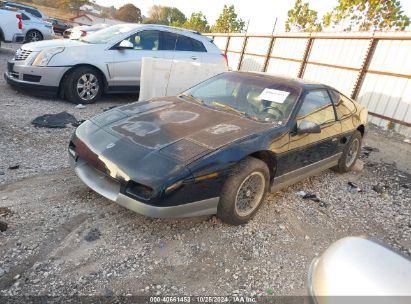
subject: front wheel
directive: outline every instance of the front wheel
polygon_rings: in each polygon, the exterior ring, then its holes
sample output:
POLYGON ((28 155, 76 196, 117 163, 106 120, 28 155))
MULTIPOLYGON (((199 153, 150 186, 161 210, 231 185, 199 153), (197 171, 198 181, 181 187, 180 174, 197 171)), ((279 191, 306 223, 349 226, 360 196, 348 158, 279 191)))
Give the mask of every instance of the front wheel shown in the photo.
POLYGON ((99 72, 93 68, 89 67, 79 67, 69 73, 67 77, 64 82, 64 89, 65 95, 68 100, 73 103, 80 104, 90 104, 96 101, 101 98, 103 85, 102 78, 99 72))
POLYGON ((225 222, 234 225, 239 225, 247 223, 256 213, 260 206, 268 189, 269 181, 269 171, 267 165, 259 159, 248 157, 240 162, 233 171, 233 173, 226 181, 223 188, 217 210, 217 216, 225 222))
POLYGON ((344 173, 350 171, 358 158, 360 152, 362 140, 362 135, 357 129, 352 135, 350 139, 346 145, 342 154, 339 160, 338 165, 332 168, 335 171, 340 173, 344 173))

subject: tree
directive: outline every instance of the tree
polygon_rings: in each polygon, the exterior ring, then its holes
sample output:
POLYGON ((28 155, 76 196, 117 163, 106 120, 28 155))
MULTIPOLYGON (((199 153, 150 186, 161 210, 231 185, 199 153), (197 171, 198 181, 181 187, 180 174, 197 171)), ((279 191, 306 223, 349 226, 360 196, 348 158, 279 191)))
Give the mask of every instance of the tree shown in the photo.
POLYGON ((142 21, 141 10, 132 4, 130 3, 129 3, 119 8, 115 14, 115 17, 120 20, 127 22, 141 23, 142 21))
POLYGON ((88 4, 91 2, 88 0, 59 0, 57 1, 58 5, 57 7, 61 8, 64 10, 71 11, 75 11, 75 12, 79 11, 80 7, 86 4, 88 4))
POLYGON ((180 27, 192 30, 203 33, 208 32, 210 31, 210 27, 207 20, 205 15, 201 12, 196 12, 198 13, 192 13, 191 17, 183 23, 177 22, 172 23, 171 25, 173 26, 180 27))
POLYGON ((168 25, 174 24, 178 24, 183 25, 186 20, 186 18, 184 14, 178 9, 174 7, 162 6, 158 5, 154 5, 150 8, 149 12, 149 16, 147 20, 145 20, 145 23, 152 23, 168 25))
POLYGON ((346 31, 353 30, 404 30, 410 23, 410 19, 401 9, 401 3, 397 0, 339 0, 337 6, 323 17, 323 22, 325 26, 337 26, 346 31))
POLYGON ((216 21, 216 24, 212 27, 212 31, 215 32, 227 33, 232 32, 240 32, 244 29, 245 23, 242 19, 238 18, 233 4, 230 6, 224 5, 223 11, 220 15, 216 21))
POLYGON ((318 15, 316 11, 310 9, 308 3, 302 3, 302 0, 296 0, 295 3, 294 8, 288 11, 288 18, 285 23, 286 31, 318 32, 322 29, 320 22, 318 22, 318 15))

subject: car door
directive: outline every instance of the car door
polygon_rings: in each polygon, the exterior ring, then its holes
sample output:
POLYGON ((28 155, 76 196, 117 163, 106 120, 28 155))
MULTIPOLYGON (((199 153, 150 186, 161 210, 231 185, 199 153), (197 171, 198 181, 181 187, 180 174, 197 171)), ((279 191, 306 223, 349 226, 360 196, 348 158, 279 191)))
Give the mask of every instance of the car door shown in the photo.
POLYGON ((195 62, 199 62, 199 63, 203 62, 203 54, 206 50, 203 44, 199 41, 195 39, 179 34, 177 40, 174 57, 177 60, 181 60, 195 62))
POLYGON ((132 89, 138 87, 140 83, 141 65, 143 57, 152 57, 172 59, 173 55, 173 51, 163 50, 160 49, 160 40, 162 36, 162 32, 155 30, 144 30, 136 33, 125 39, 133 44, 133 49, 115 49, 116 47, 111 48, 115 50, 114 57, 114 63, 111 64, 113 74, 110 82, 112 86, 132 89))
POLYGON ((339 122, 336 118, 335 109, 328 91, 324 89, 312 90, 306 92, 303 97, 301 106, 295 118, 295 127, 289 135, 289 149, 287 159, 287 171, 298 170, 310 165, 320 164, 330 159, 337 157, 340 151, 339 147, 340 143, 339 139, 341 132, 341 126, 339 122), (304 121, 316 124, 321 128, 321 133, 311 133, 299 134, 298 129, 304 121))

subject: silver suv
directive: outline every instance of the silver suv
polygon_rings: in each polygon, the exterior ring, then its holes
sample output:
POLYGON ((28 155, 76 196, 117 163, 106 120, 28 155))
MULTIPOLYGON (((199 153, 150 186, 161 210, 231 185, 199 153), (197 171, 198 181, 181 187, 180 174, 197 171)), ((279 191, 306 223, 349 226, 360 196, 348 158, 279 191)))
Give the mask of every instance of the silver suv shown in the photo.
POLYGON ((160 25, 120 24, 99 31, 85 37, 78 41, 62 39, 31 43, 23 45, 16 53, 14 58, 8 62, 8 70, 5 74, 6 81, 12 85, 56 93, 74 103, 92 103, 99 99, 103 92, 127 93, 139 91, 142 57, 151 57, 192 61, 202 63, 227 64, 225 57, 214 43, 199 33, 160 25))

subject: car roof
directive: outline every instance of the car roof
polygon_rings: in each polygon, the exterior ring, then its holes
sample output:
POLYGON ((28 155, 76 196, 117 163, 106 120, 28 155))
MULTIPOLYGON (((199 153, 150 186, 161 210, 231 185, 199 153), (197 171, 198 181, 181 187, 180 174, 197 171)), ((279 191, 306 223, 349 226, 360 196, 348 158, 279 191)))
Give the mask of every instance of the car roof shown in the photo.
POLYGON ((144 29, 144 28, 148 29, 159 30, 167 30, 171 31, 175 33, 180 33, 195 39, 207 42, 211 42, 211 40, 207 37, 202 35, 201 33, 194 31, 180 28, 157 24, 138 24, 133 23, 129 24, 123 24, 132 27, 133 29, 137 29, 139 28, 144 29))
POLYGON ((262 77, 267 78, 274 81, 274 82, 278 82, 290 85, 290 86, 298 88, 305 90, 316 89, 335 89, 325 84, 324 84, 300 78, 288 77, 286 76, 263 72, 247 72, 238 71, 233 73, 239 73, 244 74, 253 75, 257 77, 262 77))

